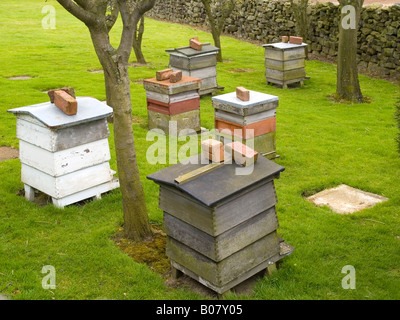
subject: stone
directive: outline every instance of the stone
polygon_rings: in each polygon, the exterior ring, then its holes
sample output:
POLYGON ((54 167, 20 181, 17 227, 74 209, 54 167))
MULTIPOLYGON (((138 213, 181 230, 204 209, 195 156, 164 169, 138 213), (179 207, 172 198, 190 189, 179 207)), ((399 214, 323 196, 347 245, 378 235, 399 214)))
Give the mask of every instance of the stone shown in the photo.
POLYGON ((349 214, 360 211, 367 208, 371 207, 377 204, 388 200, 388 198, 383 197, 379 195, 374 194, 357 189, 351 187, 343 184, 335 188, 325 190, 307 198, 311 202, 317 206, 327 206, 337 213, 344 214, 349 214))

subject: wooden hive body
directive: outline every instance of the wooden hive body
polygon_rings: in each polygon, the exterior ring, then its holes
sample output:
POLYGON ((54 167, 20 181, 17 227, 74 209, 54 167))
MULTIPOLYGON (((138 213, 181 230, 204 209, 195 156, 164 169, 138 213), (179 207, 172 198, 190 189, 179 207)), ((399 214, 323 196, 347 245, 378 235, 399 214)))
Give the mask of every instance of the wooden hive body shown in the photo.
POLYGON ((99 197, 103 193, 119 187, 119 181, 113 177, 115 172, 111 170, 109 163, 111 158, 108 141, 109 131, 106 118, 112 114, 112 109, 94 98, 77 98, 78 106, 78 113, 73 116, 67 116, 51 103, 46 103, 9 110, 17 116, 17 137, 19 141, 21 168, 21 179, 24 184, 27 199, 33 200, 35 189, 40 191, 50 196, 56 206, 61 207, 95 196, 99 197))
POLYGON ((235 175, 238 166, 234 164, 225 164, 210 172, 182 184, 175 183, 175 178, 205 166, 200 164, 177 164, 147 177, 160 185, 159 207, 164 213, 164 222, 167 235, 167 245, 166 252, 171 261, 172 266, 204 284, 218 293, 223 293, 243 281, 282 258, 280 247, 281 242, 276 234, 279 225, 275 207, 277 199, 274 183, 284 168, 262 157, 254 166, 253 174, 246 176, 235 175))
POLYGON ((250 101, 243 101, 238 99, 235 92, 213 97, 213 106, 215 110, 215 127, 217 131, 216 138, 226 144, 232 141, 238 140, 267 157, 267 158, 272 159, 276 157, 276 111, 279 104, 279 97, 253 91, 250 91, 250 101))
POLYGON ((204 43, 201 51, 198 51, 189 47, 185 47, 166 50, 170 56, 169 66, 173 69, 182 71, 184 75, 199 78, 201 79, 201 84, 199 92, 201 96, 212 93, 218 90, 222 90, 224 88, 219 87, 217 83, 217 55, 220 49, 208 43, 204 43))
POLYGON ((184 75, 181 80, 173 84, 169 80, 157 81, 156 78, 148 79, 144 80, 144 87, 146 91, 148 116, 149 130, 156 129, 162 130, 165 134, 172 135, 186 134, 187 129, 197 132, 201 131, 200 120, 200 98, 199 91, 201 79, 191 77, 184 75))
POLYGON ((277 43, 273 44, 267 44, 263 46, 265 49, 265 66, 266 70, 265 74, 267 83, 274 83, 286 88, 288 84, 299 83, 302 85, 306 76, 305 69, 305 56, 306 58, 305 49, 307 44, 302 44, 300 45, 288 43, 277 43))

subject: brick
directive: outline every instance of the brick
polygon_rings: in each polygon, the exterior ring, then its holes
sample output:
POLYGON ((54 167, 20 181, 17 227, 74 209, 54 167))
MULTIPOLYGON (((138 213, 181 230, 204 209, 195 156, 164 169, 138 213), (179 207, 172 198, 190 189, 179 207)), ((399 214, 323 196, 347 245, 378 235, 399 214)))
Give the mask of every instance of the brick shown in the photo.
POLYGON ((193 38, 191 39, 190 40, 190 47, 195 50, 200 51, 202 50, 202 43, 197 39, 199 38, 193 38))
POLYGON ((183 76, 182 71, 174 71, 176 72, 172 72, 170 76, 170 82, 172 83, 176 83, 180 81, 181 81, 183 76))
POLYGON ((243 101, 249 101, 250 99, 250 91, 246 89, 243 87, 237 87, 236 90, 236 94, 237 98, 243 101))
POLYGON ((249 166, 253 164, 257 161, 258 157, 258 152, 252 149, 238 141, 234 141, 236 142, 229 143, 225 145, 225 147, 226 151, 232 155, 232 159, 238 164, 245 166, 249 166))
POLYGON ((69 94, 70 95, 74 98, 76 98, 75 92, 74 88, 70 87, 62 87, 64 88, 57 89, 53 89, 48 91, 48 95, 50 98, 51 103, 54 103, 54 92, 57 90, 62 90, 69 94))
POLYGON ((77 114, 77 103, 76 99, 63 90, 57 90, 55 91, 54 92, 54 104, 62 111, 69 116, 77 114))
POLYGON ((301 37, 290 36, 289 41, 292 44, 296 44, 301 45, 303 42, 303 38, 301 37))
POLYGON ((220 162, 224 161, 224 148, 223 143, 217 140, 212 139, 208 139, 201 142, 201 144, 202 152, 205 158, 210 160, 213 162, 220 162))
POLYGON ((173 73, 173 69, 163 69, 165 70, 157 71, 156 74, 156 80, 158 81, 162 81, 170 79, 171 74, 173 73))
POLYGON ((282 41, 283 43, 287 43, 289 41, 289 37, 287 36, 282 36, 282 41))

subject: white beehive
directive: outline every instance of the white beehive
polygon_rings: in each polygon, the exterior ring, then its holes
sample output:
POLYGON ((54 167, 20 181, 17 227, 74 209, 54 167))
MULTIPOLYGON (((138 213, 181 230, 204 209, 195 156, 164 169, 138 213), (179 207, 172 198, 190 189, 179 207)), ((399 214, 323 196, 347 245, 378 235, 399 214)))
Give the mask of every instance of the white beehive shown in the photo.
POLYGON ((81 97, 76 99, 78 104, 78 113, 73 116, 66 115, 52 103, 48 102, 30 106, 8 110, 8 112, 15 114, 17 118, 17 137, 19 141, 19 147, 21 166, 21 179, 24 184, 25 196, 28 200, 33 201, 35 189, 40 191, 50 196, 55 206, 62 208, 67 205, 75 203, 88 198, 95 197, 100 198, 101 194, 119 187, 119 180, 114 178, 115 172, 111 170, 109 163, 111 158, 108 141, 109 131, 106 118, 112 114, 112 108, 93 98, 87 97, 81 97))

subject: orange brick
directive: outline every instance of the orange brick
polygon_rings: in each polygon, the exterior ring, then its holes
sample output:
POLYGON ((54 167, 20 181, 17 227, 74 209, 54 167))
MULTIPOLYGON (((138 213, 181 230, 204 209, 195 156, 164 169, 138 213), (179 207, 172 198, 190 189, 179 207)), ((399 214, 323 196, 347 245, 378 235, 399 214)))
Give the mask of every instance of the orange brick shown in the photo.
POLYGON ((164 69, 166 70, 157 71, 156 74, 156 80, 158 81, 162 81, 170 79, 171 74, 173 73, 173 69, 164 69))
POLYGON ((190 40, 190 46, 193 50, 194 49, 198 51, 201 51, 202 49, 202 43, 197 39, 199 38, 193 38, 191 39, 190 40))
POLYGON ((232 159, 238 164, 245 166, 249 166, 253 164, 257 161, 258 157, 258 152, 252 149, 238 141, 234 141, 236 142, 229 143, 225 145, 225 147, 226 151, 232 155, 232 159))
POLYGON ((210 139, 202 141, 201 146, 204 157, 214 162, 220 162, 224 161, 224 147, 222 142, 213 139, 210 139))
POLYGON ((54 91, 54 104, 62 111, 69 116, 78 114, 77 113, 77 103, 76 99, 63 90, 58 90, 54 91))
POLYGON ((51 103, 54 103, 54 92, 57 90, 62 90, 69 94, 70 95, 74 98, 76 98, 75 93, 75 92, 74 88, 70 87, 62 87, 64 88, 57 89, 53 89, 48 91, 48 95, 50 98, 51 103))
POLYGON ((170 76, 170 82, 172 83, 176 83, 180 81, 181 81, 183 76, 182 71, 174 71, 176 72, 172 72, 170 76))
POLYGON ((237 98, 243 101, 249 101, 250 99, 250 91, 246 89, 243 87, 237 87, 236 90, 236 94, 237 98))
POLYGON ((303 42, 303 38, 301 37, 290 36, 289 41, 292 44, 296 44, 301 45, 303 42))
POLYGON ((289 41, 289 37, 287 36, 282 36, 282 41, 283 43, 287 43, 289 41))

